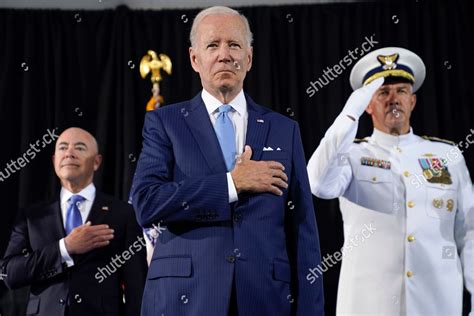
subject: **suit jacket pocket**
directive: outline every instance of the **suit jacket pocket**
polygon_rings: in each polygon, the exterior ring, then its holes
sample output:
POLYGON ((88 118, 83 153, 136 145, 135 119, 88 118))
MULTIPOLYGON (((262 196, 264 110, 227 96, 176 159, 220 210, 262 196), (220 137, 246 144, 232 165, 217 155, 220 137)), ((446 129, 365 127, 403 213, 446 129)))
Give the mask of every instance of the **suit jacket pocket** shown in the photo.
POLYGON ((177 257, 158 257, 153 259, 150 265, 148 275, 148 279, 151 280, 163 277, 190 277, 192 273, 192 258, 189 256, 181 256, 177 257))
POLYGON ((289 158, 289 153, 286 151, 280 151, 275 150, 271 151, 262 151, 261 154, 260 160, 275 161, 288 160, 289 158))
POLYGON ((426 190, 425 207, 426 212, 429 217, 437 219, 442 220, 454 221, 456 216, 457 206, 457 192, 454 187, 448 186, 443 186, 439 184, 425 183, 426 190))
POLYGON ((344 195, 347 198, 351 201, 365 208, 383 213, 390 214, 396 213, 401 207, 395 203, 395 188, 392 171, 389 169, 383 169, 375 167, 363 166, 357 166, 354 172, 354 178, 349 188, 344 195))
POLYGON ((40 297, 34 297, 34 298, 30 298, 28 302, 26 314, 29 315, 33 315, 38 314, 39 310, 40 297))
POLYGON ((279 260, 278 259, 273 261, 273 279, 289 283, 291 282, 291 271, 289 263, 285 261, 279 260))

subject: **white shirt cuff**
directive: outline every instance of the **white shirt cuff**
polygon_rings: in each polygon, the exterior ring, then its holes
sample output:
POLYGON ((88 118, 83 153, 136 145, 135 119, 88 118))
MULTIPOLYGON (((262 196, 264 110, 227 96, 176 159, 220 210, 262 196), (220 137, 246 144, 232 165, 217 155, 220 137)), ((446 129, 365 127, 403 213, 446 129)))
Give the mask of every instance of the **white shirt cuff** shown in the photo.
POLYGON ((67 267, 70 267, 74 265, 74 261, 73 260, 70 256, 66 248, 64 238, 62 238, 59 242, 59 246, 62 260, 60 261, 65 262, 66 262, 67 267))
POLYGON ((238 195, 230 172, 228 172, 227 175, 228 190, 229 198, 229 203, 232 203, 238 201, 238 195))

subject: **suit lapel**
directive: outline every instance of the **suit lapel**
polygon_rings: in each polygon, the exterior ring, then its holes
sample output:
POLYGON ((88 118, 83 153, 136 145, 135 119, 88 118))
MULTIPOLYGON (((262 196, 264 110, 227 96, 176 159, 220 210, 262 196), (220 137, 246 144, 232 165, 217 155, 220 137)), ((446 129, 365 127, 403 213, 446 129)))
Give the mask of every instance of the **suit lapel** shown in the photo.
MULTIPOLYGON (((199 147, 202 154, 205 158, 208 165, 211 171, 226 171, 225 163, 219 143, 200 93, 190 101, 187 108, 182 110, 185 121, 191 131, 194 138, 199 147)), ((258 105, 247 95, 245 95, 247 101, 248 121, 246 135, 246 140, 245 144, 251 146, 253 151, 252 160, 259 160, 268 134, 270 122, 264 119, 264 114, 268 111, 258 105)))
POLYGON ((48 230, 49 231, 50 231, 52 235, 52 240, 58 240, 66 236, 65 230, 60 207, 60 201, 58 197, 54 202, 50 204, 48 208, 51 215, 51 220, 52 218, 51 225, 48 230))
MULTIPOLYGON (((96 196, 93 202, 91 210, 85 222, 91 221, 92 225, 99 224, 103 222, 104 218, 108 213, 109 207, 107 203, 107 199, 100 192, 96 192, 96 196)), ((65 228, 65 224, 62 217, 59 198, 57 200, 49 205, 49 210, 52 215, 53 220, 52 233, 60 239, 66 236, 65 228)))
POLYGON ((264 115, 266 111, 255 103, 248 95, 245 95, 247 101, 248 119, 246 140, 245 144, 251 147, 253 153, 251 159, 254 160, 260 160, 261 154, 266 141, 269 129, 270 122, 264 119, 264 115))
POLYGON ((200 93, 192 99, 188 105, 186 111, 182 110, 185 121, 188 126, 206 161, 211 171, 215 172, 227 170, 221 149, 215 132, 200 93))
POLYGON ((109 205, 107 204, 107 200, 101 193, 96 191, 96 196, 93 203, 91 210, 85 222, 90 221, 92 225, 97 225, 103 223, 105 217, 109 211, 109 205))

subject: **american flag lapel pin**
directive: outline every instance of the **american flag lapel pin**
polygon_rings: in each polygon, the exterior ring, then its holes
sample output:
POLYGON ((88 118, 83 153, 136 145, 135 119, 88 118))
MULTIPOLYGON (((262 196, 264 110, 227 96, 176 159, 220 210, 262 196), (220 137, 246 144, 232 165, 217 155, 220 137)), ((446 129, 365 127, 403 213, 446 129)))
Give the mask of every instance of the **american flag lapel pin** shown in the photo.
POLYGON ((264 120, 262 119, 257 119, 257 122, 260 123, 264 123, 264 120))

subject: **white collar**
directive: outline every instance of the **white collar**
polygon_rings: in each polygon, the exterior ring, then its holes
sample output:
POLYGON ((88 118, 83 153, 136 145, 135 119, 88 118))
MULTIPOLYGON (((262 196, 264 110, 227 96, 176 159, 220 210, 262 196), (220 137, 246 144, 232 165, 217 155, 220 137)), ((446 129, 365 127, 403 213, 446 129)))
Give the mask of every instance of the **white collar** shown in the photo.
POLYGON ((63 204, 67 202, 72 195, 80 195, 86 199, 86 200, 91 202, 93 201, 95 197, 96 189, 93 183, 91 183, 79 192, 75 194, 66 189, 67 188, 62 187, 60 193, 60 198, 61 204, 63 204))
POLYGON ((410 144, 417 140, 417 138, 414 134, 412 129, 410 126, 410 131, 406 134, 398 136, 393 135, 385 133, 375 128, 374 127, 373 133, 370 139, 376 143, 382 146, 391 147, 395 147, 393 146, 400 147, 405 146, 410 144))
MULTIPOLYGON (((203 89, 201 95, 207 111, 209 115, 213 114, 223 103, 213 96, 207 90, 203 89)), ((234 110, 238 112, 242 117, 246 111, 247 104, 244 93, 242 89, 233 100, 226 104, 231 105, 234 110)))

